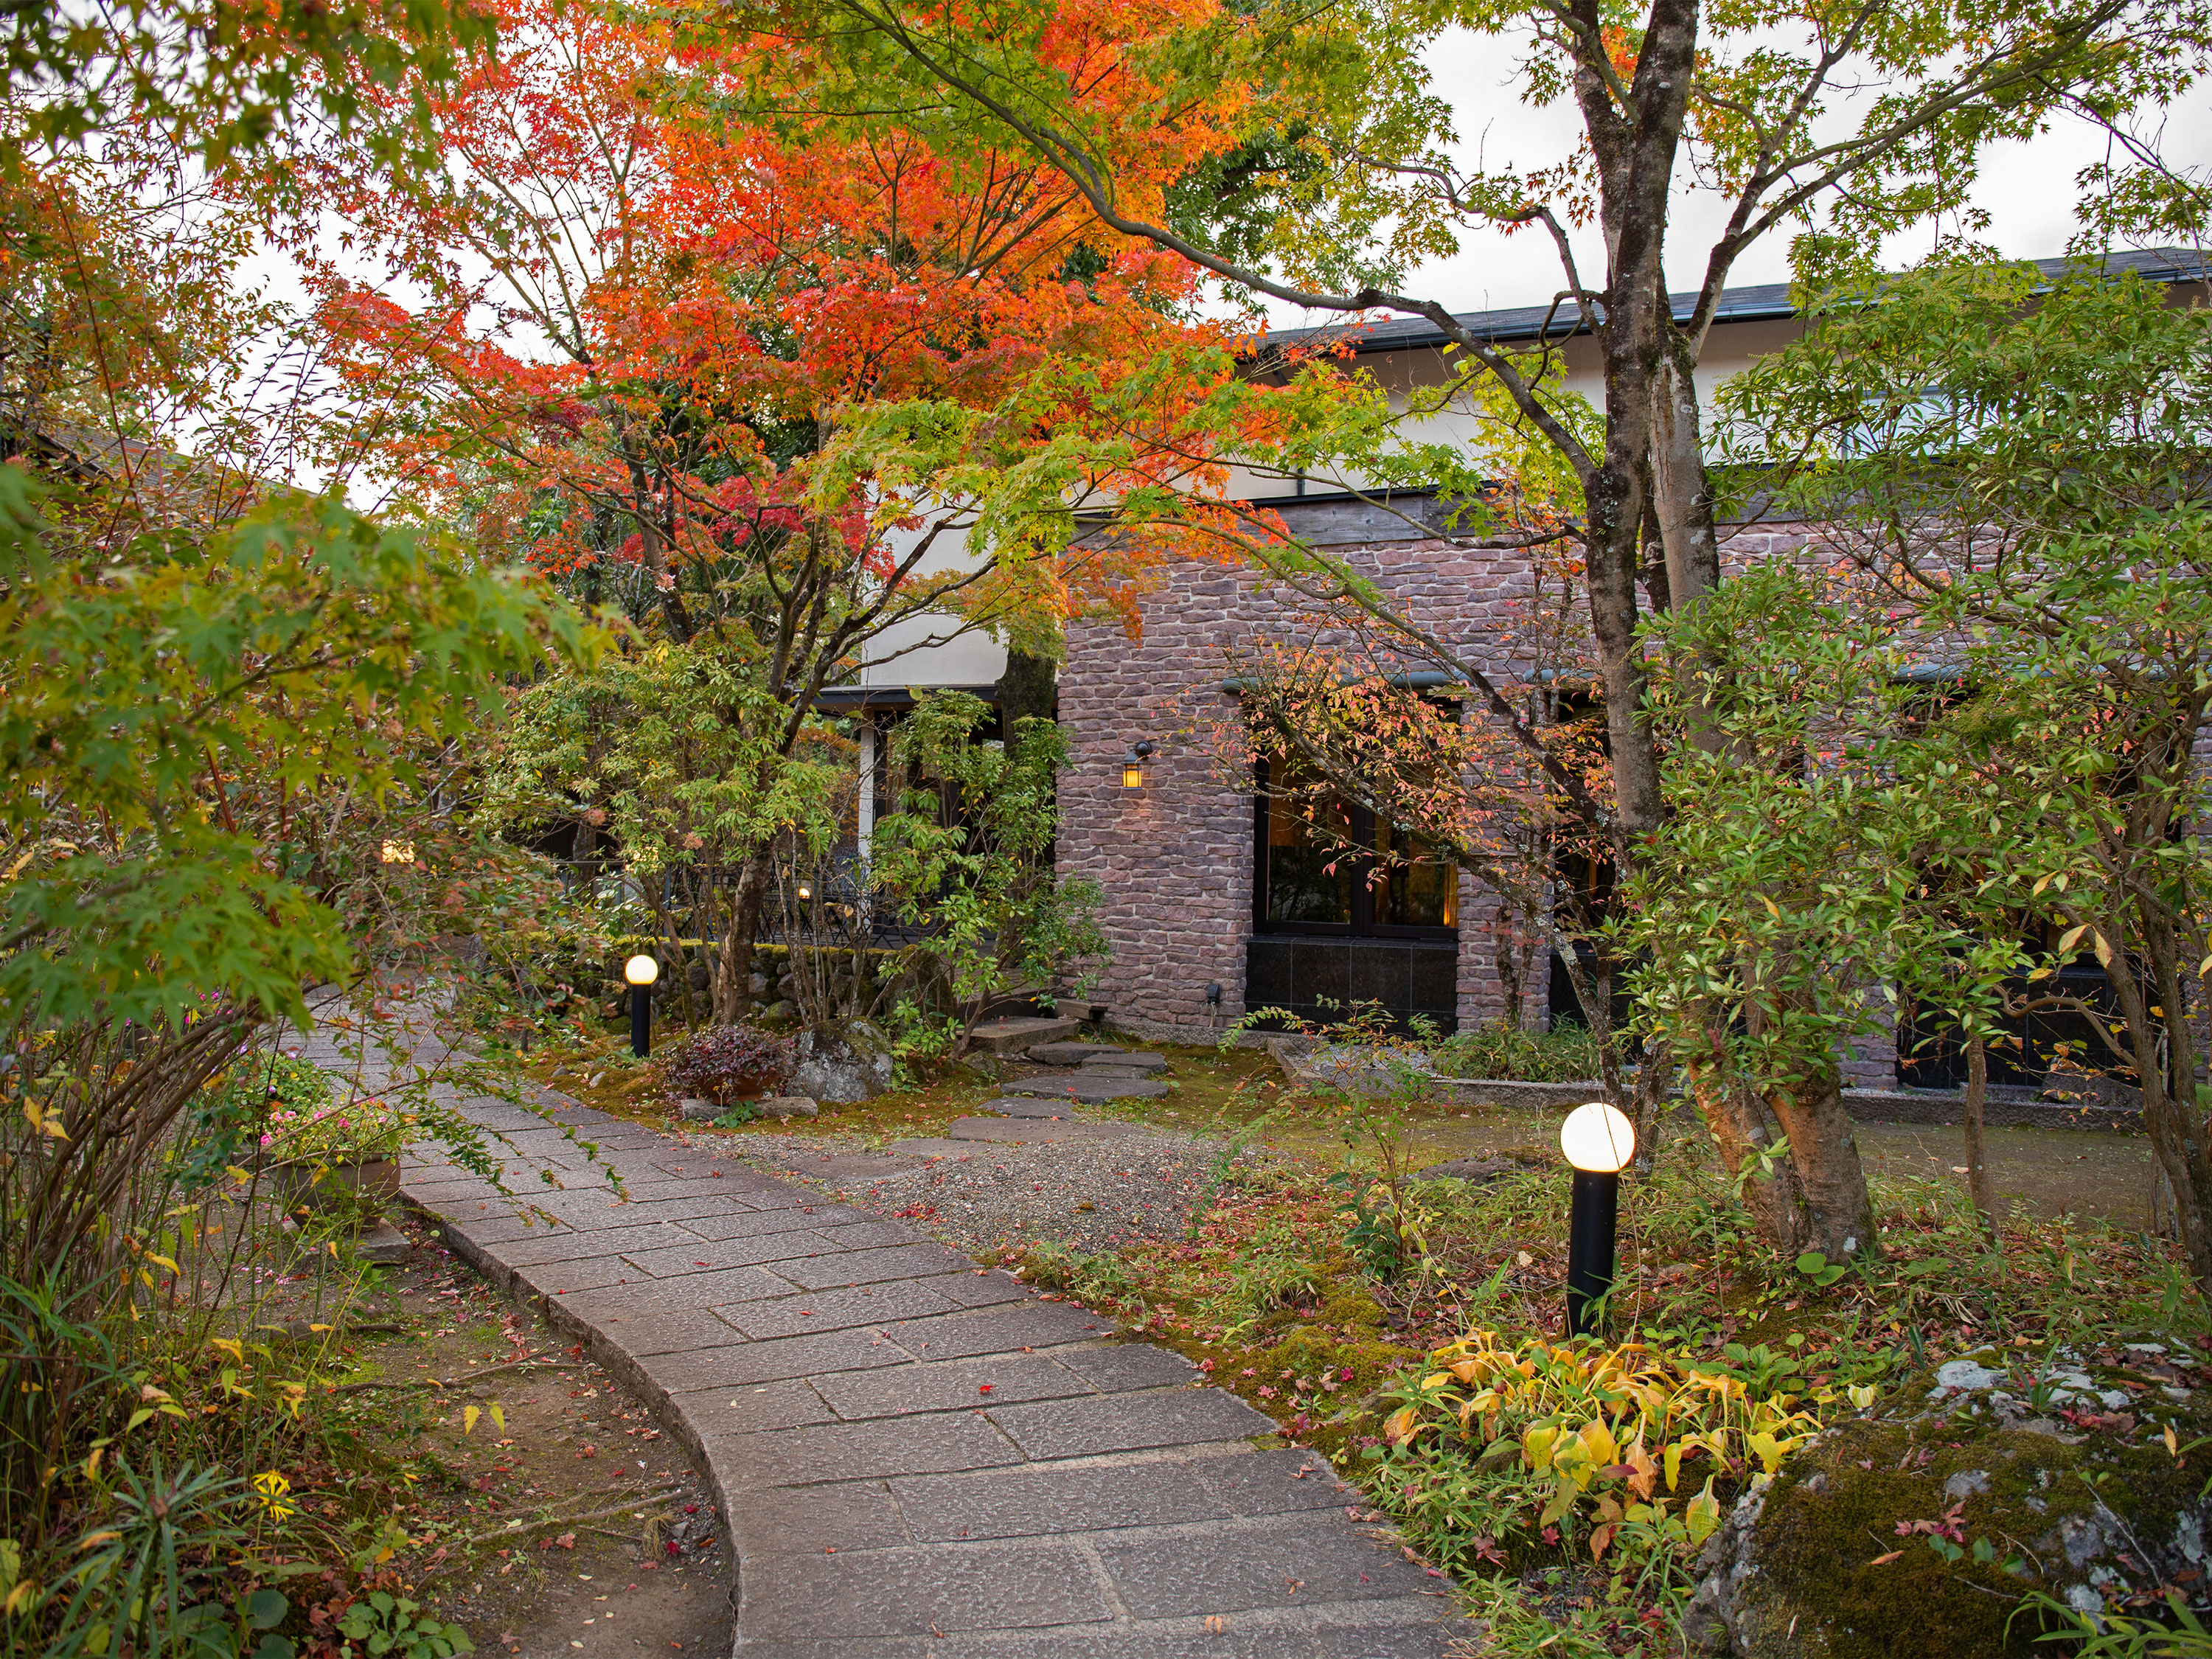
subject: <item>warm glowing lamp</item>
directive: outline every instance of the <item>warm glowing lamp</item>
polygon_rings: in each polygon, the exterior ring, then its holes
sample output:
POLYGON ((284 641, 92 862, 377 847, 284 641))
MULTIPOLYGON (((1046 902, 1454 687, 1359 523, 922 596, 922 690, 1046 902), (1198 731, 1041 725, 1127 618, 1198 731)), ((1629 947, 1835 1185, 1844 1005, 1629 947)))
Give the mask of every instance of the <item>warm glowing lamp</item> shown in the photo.
POLYGON ((1615 1108, 1602 1101, 1580 1105, 1566 1116, 1560 1132, 1561 1150, 1573 1169, 1567 1283, 1567 1327, 1570 1336, 1596 1334, 1603 1302, 1612 1289, 1614 1274, 1620 1170, 1633 1158, 1637 1140, 1633 1123, 1615 1108))
POLYGON ((624 965, 624 976, 630 987, 633 1055, 643 1059, 650 1054, 651 987, 657 981, 659 970, 657 960, 648 954, 640 953, 630 957, 624 965))
POLYGON ((1152 753, 1155 746, 1150 739, 1136 743, 1125 757, 1122 764, 1122 786, 1127 788, 1140 788, 1144 782, 1143 763, 1152 753))

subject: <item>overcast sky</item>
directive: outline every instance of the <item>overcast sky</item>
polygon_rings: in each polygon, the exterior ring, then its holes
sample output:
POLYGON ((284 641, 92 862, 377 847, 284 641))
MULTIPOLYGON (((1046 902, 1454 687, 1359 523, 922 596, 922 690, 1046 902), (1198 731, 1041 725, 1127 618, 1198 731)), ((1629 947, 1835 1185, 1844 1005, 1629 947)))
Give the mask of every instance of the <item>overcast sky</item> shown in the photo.
MULTIPOLYGON (((1571 106, 1534 110, 1520 102, 1509 49, 1462 31, 1446 35, 1427 55, 1434 73, 1431 89, 1455 106, 1464 162, 1480 156, 1491 168, 1523 172, 1549 164, 1572 149, 1580 125, 1571 106)), ((2106 138, 2086 124, 2069 121, 2030 143, 2002 144, 1986 153, 1974 200, 1993 216, 1986 237, 2006 256, 2032 258, 2060 255, 2075 231, 2075 175, 2103 155, 2106 138)), ((1422 266, 1409 287, 1414 297, 1439 299, 1455 311, 1482 310, 1546 302, 1560 284, 1560 268, 1548 235, 1533 228, 1510 235, 1478 231, 1463 234, 1458 256, 1422 266)), ((1725 218, 1724 204, 1710 192, 1684 191, 1669 225, 1669 284, 1678 290, 1701 282, 1705 257, 1725 218)), ((2171 112, 2162 153, 2183 167, 2200 167, 2212 161, 2212 98, 2198 95, 2171 112)), ((1754 246, 1738 261, 1729 282, 1735 286, 1787 281, 1788 230, 1779 230, 1754 246)), ((1577 258, 1587 277, 1601 271, 1601 244, 1594 229, 1577 234, 1577 258)), ((1906 264, 1926 251, 1929 238, 1924 234, 1885 250, 1887 264, 1906 264)), ((1279 323, 1322 319, 1279 306, 1273 312, 1279 323)))

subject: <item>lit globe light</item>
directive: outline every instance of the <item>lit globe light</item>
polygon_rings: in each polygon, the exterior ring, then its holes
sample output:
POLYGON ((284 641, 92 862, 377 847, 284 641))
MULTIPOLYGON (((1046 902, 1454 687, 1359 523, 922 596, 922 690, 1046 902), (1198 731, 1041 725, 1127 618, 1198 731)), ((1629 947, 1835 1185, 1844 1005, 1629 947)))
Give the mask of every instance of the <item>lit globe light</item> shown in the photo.
POLYGON ((625 965, 624 975, 628 983, 636 987, 647 987, 655 982, 659 975, 659 965, 656 959, 649 955, 641 953, 629 958, 625 965))
POLYGON ((1576 1108, 1563 1121, 1559 1137, 1562 1152, 1570 1164, 1577 1170, 1612 1174, 1625 1167, 1635 1154, 1636 1137, 1633 1124, 1626 1115, 1605 1102, 1592 1102, 1576 1108))

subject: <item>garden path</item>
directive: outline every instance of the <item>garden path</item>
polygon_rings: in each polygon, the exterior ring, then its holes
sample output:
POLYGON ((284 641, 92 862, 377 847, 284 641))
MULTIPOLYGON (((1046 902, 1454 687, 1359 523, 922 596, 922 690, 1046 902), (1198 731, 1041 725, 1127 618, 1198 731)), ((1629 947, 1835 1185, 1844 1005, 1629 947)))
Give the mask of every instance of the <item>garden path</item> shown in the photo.
POLYGON ((1455 1617, 1446 1583, 1355 1518, 1356 1498, 1312 1452, 1254 1447, 1276 1426, 1160 1346, 1119 1340, 1106 1317, 1050 1302, 899 1222, 884 1220, 539 1089, 532 1109, 476 1095, 455 1102, 499 1141, 507 1186, 528 1194, 539 1216, 434 1153, 408 1161, 404 1192, 463 1258, 514 1297, 530 1301, 658 1410, 708 1469, 735 1555, 738 1659, 1436 1659, 1480 1628, 1455 1617))

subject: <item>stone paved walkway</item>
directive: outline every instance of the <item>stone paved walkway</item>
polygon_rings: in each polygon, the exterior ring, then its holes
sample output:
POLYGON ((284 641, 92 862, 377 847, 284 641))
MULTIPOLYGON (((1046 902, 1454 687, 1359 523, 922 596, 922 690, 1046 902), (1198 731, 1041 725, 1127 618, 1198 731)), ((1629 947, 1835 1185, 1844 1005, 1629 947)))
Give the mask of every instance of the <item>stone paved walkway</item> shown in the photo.
POLYGON ((542 1091, 551 1120, 495 1100, 465 1101, 470 1116, 511 1142, 505 1181, 556 1218, 531 1223, 499 1192, 434 1156, 409 1162, 405 1191, 463 1258, 513 1295, 530 1301, 656 1408, 702 1459, 736 1557, 738 1659, 1437 1659, 1477 1628, 1455 1618, 1443 1581, 1407 1560, 1383 1529, 1358 1525, 1326 1461, 1302 1449, 1255 1449, 1274 1425, 1160 1346, 1116 1340, 1109 1320, 1038 1296, 898 1222, 883 1220, 542 1091), (570 1125, 597 1147, 599 1167, 556 1126, 570 1125))

